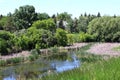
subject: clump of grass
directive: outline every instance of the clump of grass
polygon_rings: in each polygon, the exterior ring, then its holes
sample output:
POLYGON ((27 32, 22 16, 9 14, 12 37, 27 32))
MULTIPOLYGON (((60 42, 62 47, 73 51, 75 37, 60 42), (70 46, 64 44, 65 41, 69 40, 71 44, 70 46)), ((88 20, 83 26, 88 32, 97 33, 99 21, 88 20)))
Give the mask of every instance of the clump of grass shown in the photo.
POLYGON ((59 52, 59 48, 55 46, 56 47, 51 47, 50 49, 52 53, 56 53, 59 52))
POLYGON ((28 58, 29 61, 34 61, 39 58, 39 53, 40 53, 37 49, 33 49, 32 51, 31 49, 31 54, 28 58))
POLYGON ((112 50, 116 51, 120 51, 120 46, 119 46, 112 48, 112 50))
POLYGON ((24 58, 18 57, 14 58, 12 58, 5 60, 0 60, 0 66, 4 66, 16 64, 22 62, 23 62, 24 58))
POLYGON ((38 59, 39 55, 37 54, 33 54, 29 56, 28 59, 30 61, 36 61, 34 60, 38 59))
POLYGON ((6 65, 6 61, 4 60, 0 60, 0 66, 5 66, 6 65))
POLYGON ((7 59, 6 62, 8 64, 15 64, 19 63, 23 61, 23 58, 19 57, 17 57, 15 58, 7 59))

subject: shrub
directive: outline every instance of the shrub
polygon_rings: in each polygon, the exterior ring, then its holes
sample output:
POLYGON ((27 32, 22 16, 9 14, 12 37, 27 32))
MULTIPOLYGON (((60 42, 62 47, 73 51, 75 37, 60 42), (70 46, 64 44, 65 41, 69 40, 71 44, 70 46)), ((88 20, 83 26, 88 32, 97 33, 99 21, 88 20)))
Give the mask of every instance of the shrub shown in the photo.
POLYGON ((55 36, 57 40, 57 45, 60 46, 66 46, 67 44, 67 34, 65 30, 58 28, 55 34, 55 36))
POLYGON ((94 41, 94 36, 91 35, 87 33, 80 33, 80 42, 90 42, 94 41))
POLYGON ((6 41, 0 38, 0 51, 1 55, 6 55, 8 53, 7 49, 7 45, 8 45, 6 41))
POLYGON ((72 45, 74 42, 74 35, 72 34, 67 34, 67 39, 68 45, 72 45))
POLYGON ((30 40, 29 45, 30 47, 31 45, 33 50, 34 48, 39 46, 39 48, 47 48, 55 45, 53 44, 54 38, 55 37, 51 34, 53 33, 47 30, 41 29, 32 28, 29 28, 27 34, 25 35, 29 37, 29 42, 30 40))
POLYGON ((95 41, 95 39, 94 35, 89 35, 91 34, 80 32, 82 33, 74 34, 67 34, 68 41, 68 45, 69 44, 76 42, 91 42, 95 41))
POLYGON ((7 31, 0 31, 0 38, 5 40, 9 40, 13 38, 14 36, 14 35, 7 31))
POLYGON ((55 32, 56 28, 55 24, 53 20, 54 19, 48 19, 46 20, 41 20, 43 21, 39 20, 37 21, 32 24, 32 27, 35 27, 37 29, 44 29, 49 30, 53 32, 55 32))

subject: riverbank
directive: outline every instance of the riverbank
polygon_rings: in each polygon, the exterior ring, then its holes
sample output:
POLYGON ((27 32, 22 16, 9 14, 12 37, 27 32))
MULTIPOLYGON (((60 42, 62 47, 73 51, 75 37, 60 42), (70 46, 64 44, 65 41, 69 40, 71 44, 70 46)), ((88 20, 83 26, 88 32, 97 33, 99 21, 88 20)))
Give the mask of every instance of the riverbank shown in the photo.
POLYGON ((97 55, 108 55, 112 57, 115 56, 120 56, 120 50, 118 51, 113 49, 120 46, 120 43, 97 43, 93 45, 92 45, 88 51, 87 49, 87 52, 97 55))
MULTIPOLYGON (((8 59, 21 57, 25 58, 30 56, 31 54, 30 53, 32 52, 28 51, 24 51, 17 53, 13 53, 12 55, 0 56, 0 60, 7 60, 8 59)), ((73 45, 64 47, 58 47, 59 50, 65 49, 69 50, 67 49, 76 49, 84 46, 88 44, 89 43, 74 43, 73 45)), ((50 49, 41 49, 40 52, 44 54, 45 53, 49 52, 50 49)))
MULTIPOLYGON (((120 51, 116 51, 112 49, 115 47, 116 47, 120 46, 120 43, 95 43, 95 44, 91 46, 89 50, 87 50, 87 52, 98 55, 103 55, 116 56, 120 56, 120 51)), ((28 51, 24 51, 17 53, 13 53, 12 55, 0 56, 0 60, 5 60, 13 58, 21 57, 25 58, 30 56, 31 54, 30 53, 32 52, 28 51)), ((89 43, 74 43, 73 45, 64 47, 58 47, 59 50, 66 49, 66 50, 73 49, 77 49, 82 47, 88 44, 89 43)), ((41 49, 40 51, 42 54, 47 53, 51 50, 49 49, 41 49)))

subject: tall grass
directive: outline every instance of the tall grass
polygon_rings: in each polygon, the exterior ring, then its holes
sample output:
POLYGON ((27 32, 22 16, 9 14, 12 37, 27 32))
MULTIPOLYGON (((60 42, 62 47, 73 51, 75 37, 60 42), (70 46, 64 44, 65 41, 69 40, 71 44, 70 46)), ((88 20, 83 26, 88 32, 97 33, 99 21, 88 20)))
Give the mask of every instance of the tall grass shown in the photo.
POLYGON ((55 75, 51 74, 48 76, 42 78, 39 80, 120 80, 120 57, 118 58, 112 58, 107 60, 103 60, 101 56, 98 56, 87 53, 86 50, 89 49, 92 44, 90 44, 84 47, 80 48, 77 54, 79 58, 81 58, 84 63, 81 66, 81 67, 68 71, 62 72, 64 73, 54 74, 55 75))
POLYGON ((54 75, 47 76, 39 80, 120 80, 120 57, 118 58, 113 58, 109 60, 105 61, 106 60, 95 62, 97 63, 85 63, 79 68, 69 71, 68 71, 54 75))

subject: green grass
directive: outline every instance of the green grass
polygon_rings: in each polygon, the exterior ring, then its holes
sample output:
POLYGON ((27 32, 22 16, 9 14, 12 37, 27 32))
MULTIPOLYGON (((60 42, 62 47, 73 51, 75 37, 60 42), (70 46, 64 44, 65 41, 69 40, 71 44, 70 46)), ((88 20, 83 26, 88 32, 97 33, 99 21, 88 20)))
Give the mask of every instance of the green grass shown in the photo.
POLYGON ((112 50, 116 51, 120 51, 120 46, 116 47, 115 46, 112 50))
POLYGON ((93 54, 91 53, 89 53, 85 50, 87 50, 95 43, 89 43, 89 44, 80 48, 76 53, 78 58, 83 62, 95 62, 101 60, 102 60, 102 56, 93 54))
POLYGON ((97 63, 85 63, 79 68, 69 71, 64 72, 59 74, 53 75, 51 73, 51 75, 41 79, 42 80, 120 80, 120 58, 112 58, 112 59, 105 61, 106 60, 95 62, 97 63))
POLYGON ((120 57, 118 58, 113 58, 106 60, 102 59, 102 57, 101 56, 97 56, 92 54, 87 53, 86 50, 88 50, 92 44, 88 44, 88 45, 81 48, 79 50, 77 53, 77 56, 81 59, 83 63, 82 64, 80 68, 79 66, 79 68, 68 71, 62 72, 64 73, 54 74, 50 74, 50 75, 45 77, 39 80, 120 80, 120 57))
POLYGON ((0 67, 4 66, 3 67, 5 66, 12 65, 13 65, 23 62, 23 59, 25 58, 19 57, 15 57, 17 58, 12 58, 5 60, 0 60, 0 67))

